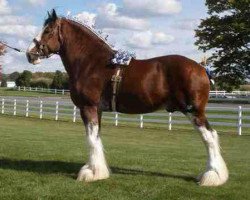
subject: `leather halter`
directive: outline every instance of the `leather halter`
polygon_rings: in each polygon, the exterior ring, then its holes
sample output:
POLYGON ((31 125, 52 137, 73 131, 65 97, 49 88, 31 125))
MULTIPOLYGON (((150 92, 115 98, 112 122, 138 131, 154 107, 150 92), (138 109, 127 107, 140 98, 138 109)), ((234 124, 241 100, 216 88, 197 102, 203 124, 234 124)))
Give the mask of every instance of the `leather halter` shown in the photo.
MULTIPOLYGON (((54 53, 50 53, 49 50, 48 45, 43 43, 42 43, 35 38, 34 37, 33 42, 34 42, 38 49, 38 53, 37 55, 41 58, 48 58, 54 54, 58 54, 59 52, 54 53)), ((58 26, 57 26, 59 41, 60 45, 62 45, 63 41, 62 35, 61 32, 61 19, 59 19, 58 26)))
POLYGON ((112 93, 111 108, 113 112, 116 112, 117 110, 117 96, 120 84, 122 80, 121 71, 122 69, 119 67, 116 72, 112 77, 111 79, 112 89, 112 93))
POLYGON ((38 49, 38 53, 39 57, 44 57, 49 58, 50 54, 48 48, 49 47, 45 44, 43 44, 40 42, 35 38, 34 37, 33 41, 36 45, 38 49))

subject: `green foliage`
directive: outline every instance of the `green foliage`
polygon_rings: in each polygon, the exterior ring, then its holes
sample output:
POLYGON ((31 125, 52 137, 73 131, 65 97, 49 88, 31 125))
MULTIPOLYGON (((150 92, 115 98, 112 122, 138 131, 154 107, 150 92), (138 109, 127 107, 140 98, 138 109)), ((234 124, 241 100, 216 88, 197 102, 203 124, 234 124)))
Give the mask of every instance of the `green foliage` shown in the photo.
POLYGON ((50 88, 51 83, 50 79, 43 78, 39 78, 39 79, 32 80, 30 84, 31 87, 44 88, 50 88))
POLYGON ((69 89, 69 78, 67 74, 64 75, 63 84, 63 88, 65 89, 69 89))
POLYGON ((246 85, 241 85, 240 88, 241 91, 250 91, 250 84, 246 85))
POLYGON ((14 72, 10 74, 9 73, 8 80, 13 81, 15 81, 19 78, 20 74, 19 72, 14 72))
POLYGON ((37 79, 42 78, 53 79, 55 73, 53 72, 36 72, 32 74, 32 79, 37 79))
POLYGON ((16 79, 16 85, 18 86, 22 86, 29 87, 30 85, 31 80, 32 76, 32 73, 30 71, 26 70, 24 70, 22 74, 16 79))
POLYGON ((3 73, 2 75, 2 79, 6 79, 7 80, 8 75, 3 73))
POLYGON ((5 78, 3 79, 2 79, 1 83, 1 87, 7 87, 7 82, 5 78))
POLYGON ((213 50, 213 53, 209 60, 214 68, 218 78, 217 77, 218 86, 224 89, 230 89, 234 87, 239 87, 239 85, 244 83, 246 79, 250 74, 250 55, 249 51, 250 45, 250 0, 206 0, 206 5, 208 9, 209 18, 203 19, 196 32, 197 41, 195 43, 201 50, 206 51, 213 50))
POLYGON ((60 71, 58 69, 55 73, 51 86, 51 88, 56 89, 67 89, 68 87, 68 76, 67 76, 60 71))

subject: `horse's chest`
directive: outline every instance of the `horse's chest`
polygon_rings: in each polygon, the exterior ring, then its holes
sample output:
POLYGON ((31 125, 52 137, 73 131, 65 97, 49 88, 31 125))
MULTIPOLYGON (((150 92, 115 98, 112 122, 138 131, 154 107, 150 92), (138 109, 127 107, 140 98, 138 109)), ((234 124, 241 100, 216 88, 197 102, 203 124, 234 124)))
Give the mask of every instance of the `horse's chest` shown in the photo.
POLYGON ((93 105, 94 106, 99 104, 100 98, 100 89, 95 85, 94 84, 92 85, 81 84, 81 85, 76 84, 72 87, 71 88, 70 92, 71 94, 71 98, 73 102, 76 106, 81 107, 88 105, 89 106, 93 105))

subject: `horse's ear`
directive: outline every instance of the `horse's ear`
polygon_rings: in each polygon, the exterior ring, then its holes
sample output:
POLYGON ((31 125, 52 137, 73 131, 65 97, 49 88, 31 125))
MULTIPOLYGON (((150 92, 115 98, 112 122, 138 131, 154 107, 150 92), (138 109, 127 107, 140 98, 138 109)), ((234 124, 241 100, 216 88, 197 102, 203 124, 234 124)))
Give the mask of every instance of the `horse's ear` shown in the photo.
POLYGON ((51 18, 50 12, 48 11, 47 10, 48 18, 51 18))
POLYGON ((55 9, 52 9, 52 19, 55 20, 58 18, 56 13, 55 9))

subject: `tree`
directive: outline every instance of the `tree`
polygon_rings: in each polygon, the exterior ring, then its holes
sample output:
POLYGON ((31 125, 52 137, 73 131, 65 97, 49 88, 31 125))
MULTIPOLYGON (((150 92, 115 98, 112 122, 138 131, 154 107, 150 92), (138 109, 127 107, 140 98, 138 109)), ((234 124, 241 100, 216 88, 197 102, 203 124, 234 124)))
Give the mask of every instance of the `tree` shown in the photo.
POLYGON ((69 78, 67 74, 64 74, 63 85, 64 90, 65 89, 69 89, 69 78))
POLYGON ((55 73, 51 86, 51 88, 58 89, 63 89, 63 81, 64 83, 63 77, 63 73, 61 71, 57 70, 55 73))
POLYGON ((30 71, 26 70, 24 70, 22 74, 16 79, 16 84, 17 86, 21 86, 30 87, 31 77, 32 79, 32 73, 30 71))
POLYGON ((8 76, 9 81, 10 80, 11 81, 15 81, 19 78, 20 74, 19 72, 14 72, 12 73, 8 76))
POLYGON ((202 20, 196 32, 197 39, 195 43, 199 48, 205 52, 211 50, 213 52, 211 56, 208 60, 213 67, 217 77, 217 82, 220 87, 224 87, 224 89, 232 89, 232 87, 239 87, 240 84, 243 84, 250 74, 250 9, 250 0, 206 0, 206 5, 208 8, 209 17, 202 20))
POLYGON ((3 78, 1 82, 1 87, 7 87, 7 83, 6 78, 3 78))
POLYGON ((50 84, 49 83, 46 79, 38 79, 40 80, 32 81, 31 82, 31 87, 44 88, 49 88, 50 84))

